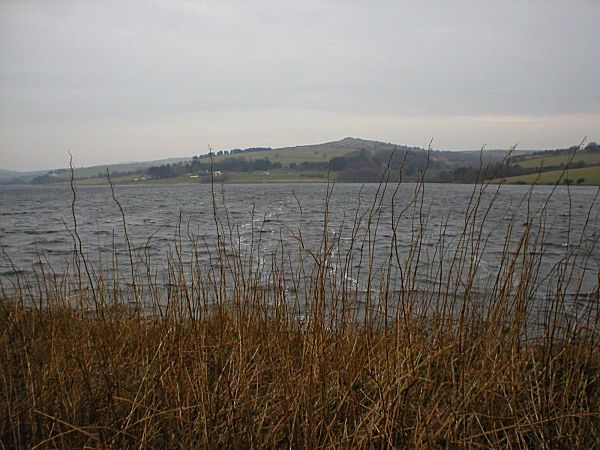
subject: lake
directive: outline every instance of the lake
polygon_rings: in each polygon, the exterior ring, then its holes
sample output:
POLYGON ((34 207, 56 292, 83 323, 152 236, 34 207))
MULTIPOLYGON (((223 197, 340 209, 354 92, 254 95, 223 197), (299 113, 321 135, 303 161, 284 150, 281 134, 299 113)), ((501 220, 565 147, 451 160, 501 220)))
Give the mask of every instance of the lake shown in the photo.
MULTIPOLYGON (((442 291, 452 285, 456 292, 498 290, 497 275, 518 267, 531 275, 528 294, 542 300, 561 289, 574 307, 595 307, 600 259, 597 243, 600 232, 600 210, 596 202, 597 189, 592 187, 540 186, 486 186, 408 183, 396 186, 345 184, 272 184, 211 186, 207 185, 116 185, 115 196, 122 206, 132 253, 130 258, 121 212, 108 186, 76 186, 75 212, 82 251, 89 263, 101 272, 128 280, 128 265, 152 261, 152 277, 160 283, 170 283, 169 258, 196 262, 207 268, 214 267, 220 258, 239 258, 256 265, 266 285, 273 282, 273 265, 290 268, 282 277, 286 290, 299 291, 298 272, 307 280, 316 266, 326 265, 328 275, 344 288, 368 295, 384 288, 389 292, 412 290, 442 291), (219 241, 224 253, 219 257, 219 241)), ((6 186, 0 188, 0 272, 3 287, 10 292, 17 277, 31 278, 43 271, 59 279, 67 270, 73 272, 73 248, 78 247, 71 207, 73 195, 69 186, 6 186)))

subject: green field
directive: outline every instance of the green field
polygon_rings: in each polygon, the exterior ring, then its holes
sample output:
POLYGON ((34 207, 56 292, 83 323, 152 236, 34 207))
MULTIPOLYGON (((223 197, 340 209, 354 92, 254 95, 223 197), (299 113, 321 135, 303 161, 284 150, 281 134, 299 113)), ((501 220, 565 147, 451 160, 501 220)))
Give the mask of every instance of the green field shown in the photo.
MULTIPOLYGON (((226 180, 227 183, 281 183, 302 183, 327 182, 327 171, 317 171, 313 170, 309 171, 289 171, 285 169, 283 170, 279 170, 269 171, 268 173, 262 172, 251 172, 231 173, 226 180)), ((329 179, 333 179, 334 173, 330 173, 329 179)))
POLYGON ((239 154, 216 156, 212 159, 216 162, 231 158, 244 158, 249 160, 264 159, 268 159, 273 163, 278 162, 285 166, 291 163, 299 164, 305 161, 310 162, 326 162, 335 157, 343 156, 349 153, 363 149, 375 151, 381 149, 392 149, 396 147, 392 144, 352 138, 346 138, 340 141, 331 142, 319 144, 280 148, 271 150, 252 152, 244 152, 239 154))
MULTIPOLYGON (((225 177, 217 175, 214 178, 214 182, 219 184, 223 182, 228 183, 312 183, 327 182, 328 176, 327 171, 312 170, 298 171, 299 170, 290 171, 287 169, 280 169, 266 172, 250 172, 228 173, 225 177)), ((149 179, 143 180, 138 176, 111 177, 112 184, 159 184, 163 185, 170 184, 198 184, 207 182, 206 178, 196 177, 192 177, 189 175, 162 179, 149 179)), ((81 185, 108 185, 107 177, 95 178, 76 180, 76 184, 81 185)), ((335 179, 335 173, 331 172, 328 177, 331 182, 335 179)), ((63 181, 59 184, 68 184, 68 181, 63 181)))
MULTIPOLYGON (((140 170, 145 170, 153 166, 190 160, 191 158, 169 158, 153 161, 109 164, 75 168, 73 171, 75 179, 87 179, 85 184, 106 184, 106 170, 109 169, 111 174, 119 172, 134 172, 140 170), (91 181, 100 174, 104 175, 96 182, 91 181)), ((69 168, 60 170, 56 175, 56 182, 69 182, 71 175, 69 168)), ((131 180, 144 175, 138 175, 129 177, 120 177, 123 178, 130 178, 131 180)), ((37 175, 45 174, 42 172, 37 175)))
POLYGON ((504 183, 513 184, 555 184, 557 181, 562 183, 564 179, 569 179, 573 181, 573 184, 577 184, 578 179, 583 179, 586 181, 578 184, 590 185, 600 185, 600 166, 595 166, 593 167, 589 167, 566 170, 568 171, 557 170, 518 176, 508 177, 502 180, 504 183))
POLYGON ((600 164, 600 153, 578 152, 573 156, 572 154, 552 154, 537 156, 521 161, 517 161, 514 163, 524 168, 535 168, 553 166, 559 166, 562 164, 566 164, 571 160, 571 165, 575 165, 579 162, 583 162, 587 165, 591 165, 600 164))

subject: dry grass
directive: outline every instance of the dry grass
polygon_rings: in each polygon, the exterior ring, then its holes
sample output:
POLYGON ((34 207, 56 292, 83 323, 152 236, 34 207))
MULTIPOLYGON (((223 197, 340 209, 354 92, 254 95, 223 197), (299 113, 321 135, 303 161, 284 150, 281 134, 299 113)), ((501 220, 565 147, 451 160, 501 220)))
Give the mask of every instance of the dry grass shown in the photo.
MULTIPOLYGON (((215 223, 222 237, 208 246, 218 269, 207 270, 197 254, 189 262, 176 252, 169 264, 170 283, 159 285, 145 264, 132 260, 133 287, 101 275, 102 271, 85 261, 74 226, 74 240, 78 248, 71 278, 58 280, 42 274, 35 281, 23 279, 4 292, 0 305, 0 441, 4 448, 162 447, 205 448, 322 447, 345 448, 397 447, 416 448, 590 448, 600 446, 600 352, 596 314, 566 324, 557 312, 532 336, 526 316, 531 306, 538 257, 531 250, 542 244, 533 238, 533 224, 521 231, 515 248, 508 237, 505 260, 484 302, 477 302, 467 248, 478 250, 484 243, 477 219, 486 218, 480 195, 490 186, 476 186, 466 216, 462 244, 455 251, 453 268, 439 275, 446 283, 445 293, 419 291, 414 275, 420 252, 418 232, 408 259, 393 252, 398 229, 391 230, 389 267, 375 279, 382 302, 369 299, 358 309, 357 293, 343 283, 344 271, 327 272, 327 261, 334 244, 324 232, 320 248, 311 252, 313 265, 297 269, 308 273, 304 298, 288 288, 282 274, 289 269, 289 250, 283 247, 268 270, 252 265, 261 243, 255 241, 246 252, 235 251, 235 227, 228 222, 226 209, 214 197, 215 223), (385 287, 401 275, 402 291, 389 294, 385 287), (458 294, 457 281, 467 288, 458 294)), ((366 235, 352 234, 358 253, 348 253, 341 267, 350 267, 358 256, 362 267, 375 274, 369 247, 377 234, 378 203, 390 200, 379 191, 367 215, 354 219, 365 223, 366 235)), ((550 311, 560 311, 565 297, 560 285, 549 300, 550 311)), ((426 227, 418 184, 413 205, 422 228, 426 227)), ((575 261, 567 254, 556 276, 566 280, 575 261)))

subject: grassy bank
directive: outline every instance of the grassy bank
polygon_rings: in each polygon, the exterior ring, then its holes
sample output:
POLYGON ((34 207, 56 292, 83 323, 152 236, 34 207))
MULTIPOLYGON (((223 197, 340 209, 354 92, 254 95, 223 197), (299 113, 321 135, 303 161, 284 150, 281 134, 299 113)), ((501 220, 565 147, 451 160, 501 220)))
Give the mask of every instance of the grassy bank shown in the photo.
MULTIPOLYGON (((326 183, 328 179, 332 182, 335 178, 336 173, 329 173, 325 170, 296 170, 292 171, 285 169, 274 169, 276 170, 248 172, 232 172, 225 175, 219 175, 214 178, 215 183, 326 183)), ((145 177, 140 175, 134 176, 127 176, 117 177, 112 180, 113 184, 158 185, 187 184, 205 184, 210 182, 210 177, 191 176, 188 174, 182 176, 160 179, 154 179, 145 177)), ((109 183, 106 178, 90 178, 76 181, 80 185, 104 185, 108 187, 109 183)), ((61 183, 52 183, 55 184, 69 185, 68 180, 61 183)))
POLYGON ((544 155, 538 155, 515 162, 524 168, 542 168, 554 166, 558 167, 559 166, 574 165, 581 162, 591 166, 600 164, 600 153, 594 153, 581 151, 577 153, 568 153, 544 155))
POLYGON ((513 184, 548 184, 563 183, 567 179, 571 180, 571 184, 577 184, 579 179, 581 185, 591 185, 595 186, 600 185, 600 166, 593 166, 591 167, 577 168, 565 170, 556 170, 517 176, 509 177, 502 179, 502 183, 513 184))
MULTIPOLYGON (((296 248, 282 246, 265 267, 255 263, 261 251, 260 236, 243 250, 236 240, 236 228, 213 192, 214 221, 219 233, 217 242, 194 242, 194 248, 206 247, 208 254, 197 251, 189 258, 183 257, 177 241, 167 267, 168 281, 158 282, 150 262, 133 254, 125 227, 130 260, 111 277, 89 260, 77 232, 77 209, 73 207, 74 264, 69 274, 58 278, 47 272, 3 282, 0 306, 0 441, 5 448, 142 447, 224 448, 304 447, 362 448, 383 447, 432 448, 591 448, 600 444, 600 352, 596 309, 574 318, 564 316, 567 286, 578 273, 574 250, 596 248, 598 229, 574 238, 553 274, 557 280, 547 299, 547 317, 533 334, 529 314, 534 307, 544 230, 544 210, 533 213, 525 225, 510 225, 498 275, 483 298, 476 286, 477 261, 488 239, 483 227, 491 205, 481 199, 499 186, 475 185, 457 247, 449 249, 441 234, 435 252, 453 251, 453 266, 431 270, 444 283, 444 290, 420 290, 415 272, 423 254, 421 243, 427 229, 427 212, 423 205, 423 184, 417 185, 410 206, 400 210, 395 188, 382 183, 370 206, 353 216, 352 251, 337 256, 339 271, 329 271, 333 251, 339 243, 327 233, 330 192, 325 199, 323 236, 317 248, 308 248, 298 228, 296 248), (407 257, 397 253, 398 220, 393 220, 391 230, 382 230, 379 224, 384 202, 395 219, 410 213, 417 228, 407 257), (373 266, 374 241, 384 231, 389 232, 389 261, 382 271, 373 266), (346 281, 354 266, 366 272, 370 289, 363 295, 346 281), (312 263, 292 265, 295 250, 312 263)), ((598 306, 598 290, 589 301, 598 306)))

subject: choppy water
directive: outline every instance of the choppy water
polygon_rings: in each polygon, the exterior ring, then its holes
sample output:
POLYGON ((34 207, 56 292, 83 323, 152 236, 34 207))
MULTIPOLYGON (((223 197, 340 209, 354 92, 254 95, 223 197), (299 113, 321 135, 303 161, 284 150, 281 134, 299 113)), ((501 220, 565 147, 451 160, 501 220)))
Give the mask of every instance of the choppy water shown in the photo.
MULTIPOLYGON (((500 269, 503 256, 516 252, 528 223, 532 228, 526 251, 538 253, 539 263, 535 275, 539 282, 535 295, 542 296, 554 289, 564 264, 575 269, 568 281, 570 291, 578 302, 587 302, 597 289, 600 258, 597 242, 600 232, 600 209, 595 202, 596 188, 538 186, 530 193, 527 186, 490 186, 481 196, 479 207, 474 209, 479 187, 464 185, 426 184, 422 192, 416 184, 389 186, 383 195, 378 185, 337 184, 328 200, 326 184, 259 184, 253 185, 228 185, 216 188, 215 205, 232 252, 258 247, 257 264, 269 265, 269 257, 283 248, 292 249, 294 254, 308 256, 317 253, 325 236, 330 244, 327 258, 330 271, 341 273, 357 290, 374 288, 364 273, 377 273, 380 267, 393 267, 393 290, 406 288, 398 278, 401 267, 415 267, 420 286, 428 289, 443 288, 448 282, 444 277, 458 256, 476 271, 474 278, 483 290, 494 281, 500 269)), ((200 258, 209 259, 217 238, 212 190, 208 185, 116 186, 116 195, 124 210, 129 237, 136 258, 149 257, 157 268, 165 267, 169 251, 173 255, 174 243, 179 240, 183 259, 191 257, 193 241, 200 258)), ((0 245, 4 254, 0 258, 0 274, 6 287, 17 273, 30 276, 46 264, 59 276, 67 268, 76 244, 71 206, 73 197, 69 187, 14 186, 0 188, 0 245)), ((78 231, 83 243, 83 250, 90 262, 112 269, 116 260, 123 269, 129 262, 121 213, 107 186, 77 186, 76 214, 78 231)))

